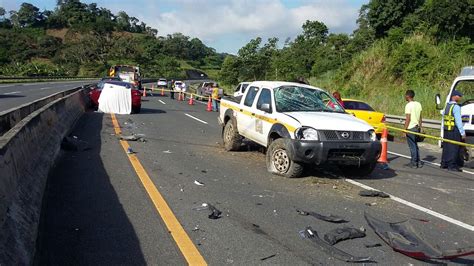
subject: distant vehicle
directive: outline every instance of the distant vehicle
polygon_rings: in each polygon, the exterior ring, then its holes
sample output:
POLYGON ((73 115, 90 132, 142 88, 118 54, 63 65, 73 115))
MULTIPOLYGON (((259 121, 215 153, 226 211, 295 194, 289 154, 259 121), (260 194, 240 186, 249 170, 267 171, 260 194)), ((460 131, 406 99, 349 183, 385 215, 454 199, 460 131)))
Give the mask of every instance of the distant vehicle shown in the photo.
POLYGON ((222 99, 220 105, 220 112, 218 120, 223 129, 222 133, 224 148, 229 151, 241 149, 244 137, 266 148, 266 165, 269 172, 291 178, 298 177, 303 173, 304 167, 332 164, 338 166, 346 175, 363 176, 369 175, 374 169, 381 152, 381 145, 377 138, 373 127, 361 120, 345 112, 336 99, 324 90, 307 85, 289 82, 269 81, 255 81, 249 85, 241 99, 231 97, 222 99))
POLYGON ((159 80, 158 78, 157 85, 158 88, 167 87, 168 84, 167 79, 163 78, 160 78, 159 80))
POLYGON ((242 96, 245 92, 246 89, 250 83, 251 82, 241 82, 241 84, 240 82, 236 88, 235 87, 234 93, 234 97, 238 97, 242 96))
POLYGON ((374 127, 376 134, 381 134, 385 126, 385 122, 386 118, 384 114, 380 112, 375 111, 370 105, 362 101, 353 99, 342 99, 344 107, 347 112, 352 114, 356 117, 365 121, 369 124, 374 127))
POLYGON ((90 90, 89 95, 92 105, 93 108, 97 109, 99 105, 99 98, 101 94, 102 90, 106 84, 110 84, 124 87, 131 90, 132 104, 132 112, 135 113, 140 113, 141 109, 141 98, 142 94, 134 85, 127 82, 125 82, 117 80, 104 80, 104 81, 100 86, 94 87, 90 90))
MULTIPOLYGON (((462 69, 460 74, 453 82, 447 94, 445 101, 443 106, 440 94, 436 94, 436 101, 437 109, 441 110, 442 119, 441 120, 440 134, 443 138, 444 130, 444 119, 445 111, 444 109, 451 98, 451 93, 455 90, 459 91, 463 93, 462 103, 460 103, 461 109, 461 116, 466 136, 466 143, 474 144, 474 66, 467 66, 462 69)), ((474 168, 474 160, 473 156, 474 152, 474 148, 467 148, 467 153, 465 157, 465 167, 474 168)), ((438 143, 441 147, 441 142, 438 143)))
POLYGON ((185 83, 181 81, 175 81, 174 83, 175 87, 175 91, 180 92, 186 92, 187 88, 185 83))
MULTIPOLYGON (((203 96, 207 97, 212 95, 212 89, 215 82, 203 82, 197 89, 197 94, 203 96)), ((223 91, 220 87, 219 89, 219 94, 218 92, 219 97, 222 97, 223 95, 223 91)))
POLYGON ((127 82, 133 84, 136 88, 141 89, 142 87, 141 76, 139 67, 135 66, 125 65, 115 65, 110 68, 109 72, 109 76, 112 77, 117 77, 121 78, 124 82, 127 82))

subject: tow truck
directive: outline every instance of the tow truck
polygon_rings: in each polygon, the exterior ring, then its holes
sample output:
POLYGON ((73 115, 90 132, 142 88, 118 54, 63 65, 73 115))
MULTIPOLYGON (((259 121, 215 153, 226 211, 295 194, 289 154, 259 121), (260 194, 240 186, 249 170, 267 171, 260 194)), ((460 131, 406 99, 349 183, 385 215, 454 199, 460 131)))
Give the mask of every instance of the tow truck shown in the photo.
POLYGON ((141 91, 142 87, 141 76, 139 67, 135 66, 127 65, 115 65, 110 68, 109 72, 109 76, 114 77, 118 77, 124 81, 132 84, 141 91))
POLYGON ((223 128, 222 133, 224 148, 229 151, 235 151, 241 149, 244 137, 266 148, 266 165, 269 172, 291 178, 300 177, 305 166, 333 164, 337 165, 346 175, 359 176, 369 175, 374 169, 381 152, 381 145, 372 126, 348 113, 340 106, 337 100, 324 90, 307 85, 289 82, 271 81, 257 81, 249 84, 247 89, 241 97, 224 97, 221 101, 218 122, 223 128))
MULTIPOLYGON (((435 98, 437 107, 440 111, 442 117, 440 131, 440 136, 443 137, 444 129, 444 111, 446 104, 450 101, 452 92, 455 90, 459 91, 463 93, 463 102, 460 103, 461 109, 461 115, 466 135, 466 143, 474 144, 474 66, 467 66, 462 69, 460 75, 456 77, 450 88, 449 92, 447 94, 444 105, 442 105, 441 95, 437 93, 435 98)), ((474 152, 474 148, 467 148, 464 158, 463 158, 465 162, 464 167, 474 168, 474 160, 473 156, 474 152)), ((442 147, 442 142, 440 141, 438 146, 442 147)))

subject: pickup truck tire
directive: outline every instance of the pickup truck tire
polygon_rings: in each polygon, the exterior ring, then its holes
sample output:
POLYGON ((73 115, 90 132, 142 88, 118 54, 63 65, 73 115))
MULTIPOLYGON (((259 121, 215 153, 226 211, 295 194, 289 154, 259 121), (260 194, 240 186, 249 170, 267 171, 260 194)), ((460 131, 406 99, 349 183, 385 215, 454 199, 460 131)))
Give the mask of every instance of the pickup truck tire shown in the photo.
POLYGON ((223 131, 223 138, 224 148, 228 151, 237 151, 240 149, 242 142, 242 138, 237 132, 234 123, 230 119, 226 124, 223 131))
POLYGON ((368 164, 360 165, 360 167, 356 165, 355 166, 349 165, 339 166, 339 168, 343 173, 343 174, 347 176, 358 177, 365 177, 371 174, 375 168, 377 163, 373 162, 368 164))
POLYGON ((271 173, 289 178, 297 178, 301 176, 304 170, 304 166, 291 160, 288 154, 284 140, 280 138, 273 141, 269 146, 267 150, 266 156, 266 160, 267 170, 271 173))

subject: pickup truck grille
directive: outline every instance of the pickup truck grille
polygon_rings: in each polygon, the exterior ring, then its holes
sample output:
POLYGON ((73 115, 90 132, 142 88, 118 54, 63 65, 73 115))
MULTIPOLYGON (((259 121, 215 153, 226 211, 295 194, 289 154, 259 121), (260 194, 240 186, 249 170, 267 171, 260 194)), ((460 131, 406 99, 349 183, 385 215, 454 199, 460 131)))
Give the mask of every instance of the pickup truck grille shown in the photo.
POLYGON ((364 154, 364 150, 362 149, 330 149, 328 153, 328 158, 329 160, 340 159, 350 159, 359 158, 364 154))
POLYGON ((347 131, 338 131, 328 130, 324 130, 322 131, 321 131, 326 140, 338 140, 347 141, 351 140, 362 141, 369 140, 369 136, 367 132, 347 131))

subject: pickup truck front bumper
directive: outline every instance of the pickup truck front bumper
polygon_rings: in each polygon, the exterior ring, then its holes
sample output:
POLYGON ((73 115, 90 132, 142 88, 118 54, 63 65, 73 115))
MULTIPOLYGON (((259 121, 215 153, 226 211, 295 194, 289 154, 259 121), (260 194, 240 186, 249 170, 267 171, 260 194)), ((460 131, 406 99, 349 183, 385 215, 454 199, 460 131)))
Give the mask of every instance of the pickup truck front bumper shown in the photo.
POLYGON ((356 142, 346 141, 342 142, 330 141, 310 141, 287 139, 286 142, 287 150, 290 157, 295 162, 319 165, 325 163, 332 163, 342 165, 362 165, 375 162, 379 158, 381 151, 381 145, 379 141, 361 142, 356 142))

